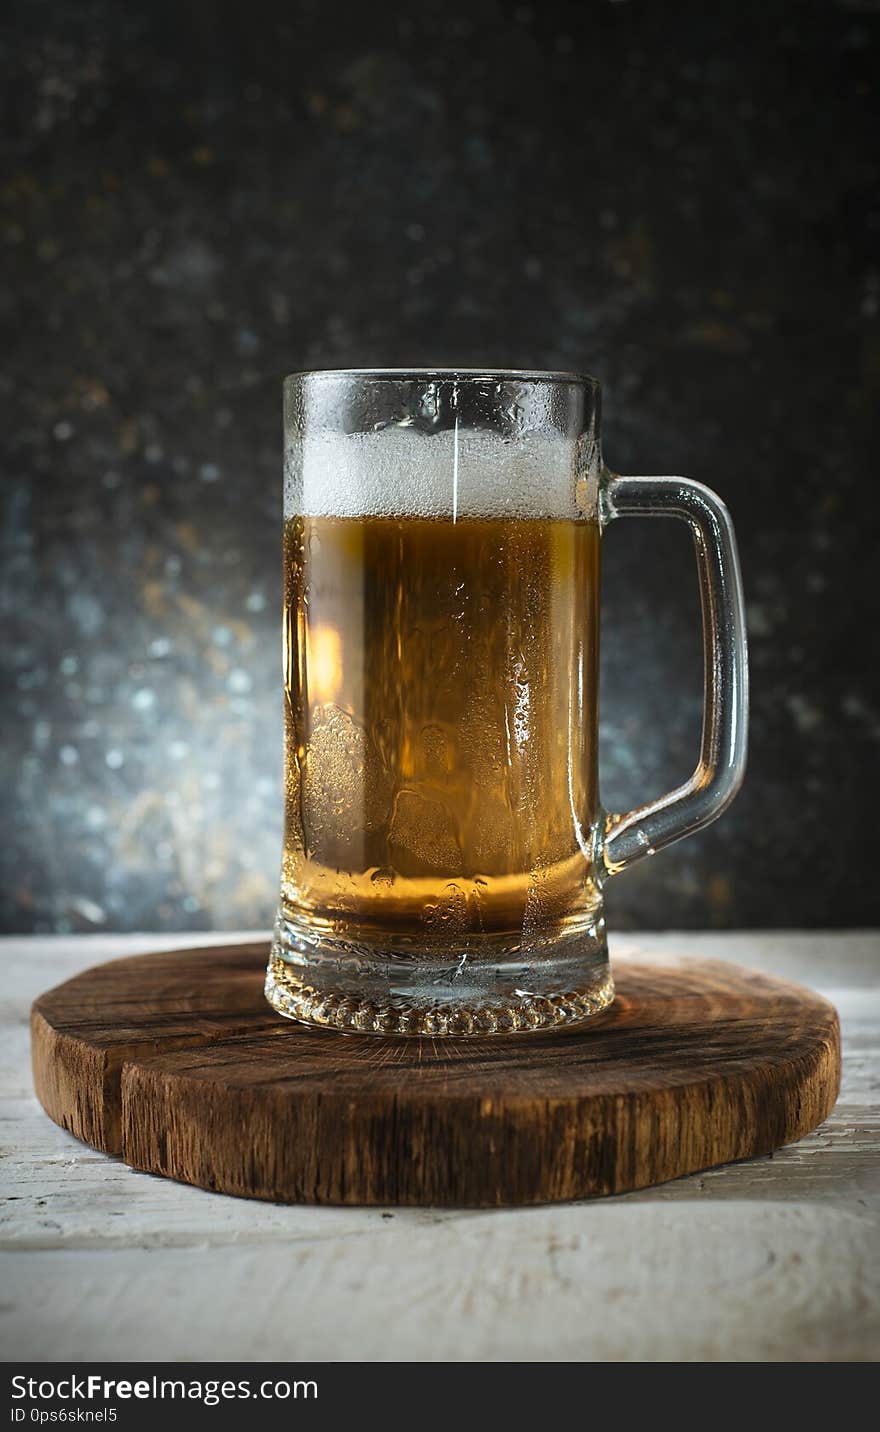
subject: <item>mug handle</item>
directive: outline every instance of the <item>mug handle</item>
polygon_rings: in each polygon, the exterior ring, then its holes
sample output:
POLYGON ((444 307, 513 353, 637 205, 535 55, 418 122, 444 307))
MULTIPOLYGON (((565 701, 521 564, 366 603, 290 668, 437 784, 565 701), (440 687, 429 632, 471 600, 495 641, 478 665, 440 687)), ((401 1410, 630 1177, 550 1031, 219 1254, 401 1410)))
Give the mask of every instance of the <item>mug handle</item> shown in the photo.
POLYGON ((715 493, 701 484, 682 477, 639 477, 608 474, 600 494, 600 517, 603 524, 622 516, 670 516, 686 520, 694 536, 701 599, 704 655, 704 708, 700 757, 690 780, 655 800, 623 814, 605 815, 602 857, 607 874, 615 874, 716 819, 733 800, 742 782, 746 763, 748 700, 747 646, 741 577, 733 524, 725 506, 715 493))

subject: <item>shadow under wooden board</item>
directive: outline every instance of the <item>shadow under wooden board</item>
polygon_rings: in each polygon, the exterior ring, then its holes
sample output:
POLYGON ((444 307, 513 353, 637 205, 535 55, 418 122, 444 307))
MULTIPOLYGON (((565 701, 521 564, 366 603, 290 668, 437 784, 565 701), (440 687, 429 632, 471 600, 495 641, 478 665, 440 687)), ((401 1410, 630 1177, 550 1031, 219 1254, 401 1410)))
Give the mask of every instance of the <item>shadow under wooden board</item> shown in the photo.
POLYGON ((49 1116, 84 1141, 142 1170, 238 1196, 304 1203, 505 1206, 619 1193, 770 1151, 809 1133, 831 1112, 839 1087, 840 1052, 837 1013, 827 1001, 804 988, 722 962, 628 957, 614 962, 617 996, 611 1008, 577 1031, 461 1040, 347 1035, 293 1024, 271 1011, 262 994, 267 945, 254 943, 137 956, 98 965, 41 996, 31 1010, 35 1091, 49 1116))

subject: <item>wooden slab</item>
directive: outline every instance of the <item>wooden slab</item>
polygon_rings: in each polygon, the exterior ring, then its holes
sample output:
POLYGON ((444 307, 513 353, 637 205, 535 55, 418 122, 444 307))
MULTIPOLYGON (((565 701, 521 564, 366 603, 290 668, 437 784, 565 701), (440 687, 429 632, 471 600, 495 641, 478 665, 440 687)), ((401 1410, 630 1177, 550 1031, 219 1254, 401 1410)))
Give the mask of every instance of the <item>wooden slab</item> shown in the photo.
POLYGON ((39 997, 31 1013, 35 1089, 48 1114, 81 1139, 143 1170, 239 1196, 291 1202, 494 1206, 552 1201, 628 1191, 729 1161, 764 1154, 813 1130, 832 1109, 839 1087, 840 1051, 837 1013, 826 1000, 798 986, 717 961, 620 959, 614 964, 618 995, 612 1007, 578 1031, 465 1041, 349 1036, 292 1024, 271 1011, 261 992, 268 948, 260 943, 137 956, 97 966, 39 997))

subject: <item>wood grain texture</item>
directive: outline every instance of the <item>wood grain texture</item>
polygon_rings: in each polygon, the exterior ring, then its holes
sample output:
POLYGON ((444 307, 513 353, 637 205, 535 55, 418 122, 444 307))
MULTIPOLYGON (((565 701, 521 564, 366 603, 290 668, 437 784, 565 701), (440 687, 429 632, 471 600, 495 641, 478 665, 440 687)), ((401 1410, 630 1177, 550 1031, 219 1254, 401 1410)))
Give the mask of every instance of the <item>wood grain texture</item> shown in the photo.
POLYGON ((266 945, 250 943, 118 960, 87 971, 37 999, 32 1012, 32 1050, 36 1093, 52 1118, 94 1146, 119 1152, 130 1165, 200 1186, 249 1197, 291 1202, 494 1206, 545 1202, 636 1189, 779 1147, 815 1129, 834 1105, 840 1076, 837 1014, 827 1001, 793 984, 715 961, 615 962, 618 996, 612 1008, 580 1031, 482 1041, 396 1040, 341 1035, 291 1024, 272 1014, 261 995, 266 945))
POLYGON ((266 958, 266 945, 260 941, 213 948, 205 952, 171 950, 140 958, 110 961, 90 969, 36 999, 31 1009, 31 1041, 34 1084, 43 1107, 53 1120, 85 1142, 105 1152, 122 1153, 120 1073, 126 1061, 140 1055, 197 1047, 240 1032, 276 1029, 280 1021, 263 998, 261 980, 254 976, 266 958))

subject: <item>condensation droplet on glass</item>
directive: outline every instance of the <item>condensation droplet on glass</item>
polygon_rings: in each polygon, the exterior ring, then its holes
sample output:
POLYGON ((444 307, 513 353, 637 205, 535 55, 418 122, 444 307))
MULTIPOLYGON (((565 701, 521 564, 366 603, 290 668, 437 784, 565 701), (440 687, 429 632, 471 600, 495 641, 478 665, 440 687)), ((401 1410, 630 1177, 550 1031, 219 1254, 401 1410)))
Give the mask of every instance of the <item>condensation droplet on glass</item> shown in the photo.
POLYGON ((469 920, 467 896, 457 884, 450 882, 444 888, 437 903, 424 906, 423 917, 426 926, 435 932, 445 935, 464 933, 468 928, 469 920))

